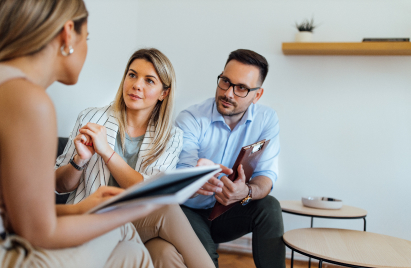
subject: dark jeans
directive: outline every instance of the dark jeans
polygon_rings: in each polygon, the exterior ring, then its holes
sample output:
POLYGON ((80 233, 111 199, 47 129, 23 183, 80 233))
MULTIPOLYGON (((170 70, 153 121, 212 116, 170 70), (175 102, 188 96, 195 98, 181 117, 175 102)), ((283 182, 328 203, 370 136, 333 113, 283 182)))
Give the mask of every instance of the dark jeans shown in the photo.
POLYGON ((254 262, 257 268, 274 267, 278 267, 285 268, 285 246, 282 240, 283 231, 284 233, 282 214, 280 205, 277 199, 269 195, 260 200, 254 200, 245 206, 238 204, 214 220, 209 222, 208 217, 212 209, 194 209, 181 205, 182 209, 190 222, 194 230, 215 264, 218 268, 218 255, 216 251, 216 243, 221 243, 230 241, 238 238, 248 233, 252 232, 252 245, 254 262))

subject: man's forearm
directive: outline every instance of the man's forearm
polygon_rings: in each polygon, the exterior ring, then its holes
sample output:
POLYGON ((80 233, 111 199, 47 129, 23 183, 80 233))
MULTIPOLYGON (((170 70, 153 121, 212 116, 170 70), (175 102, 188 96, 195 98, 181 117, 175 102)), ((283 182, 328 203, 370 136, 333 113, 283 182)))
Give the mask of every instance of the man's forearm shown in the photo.
POLYGON ((272 185, 272 183, 271 179, 265 176, 257 176, 250 180, 249 184, 252 188, 252 199, 255 200, 261 199, 265 197, 270 193, 272 185))

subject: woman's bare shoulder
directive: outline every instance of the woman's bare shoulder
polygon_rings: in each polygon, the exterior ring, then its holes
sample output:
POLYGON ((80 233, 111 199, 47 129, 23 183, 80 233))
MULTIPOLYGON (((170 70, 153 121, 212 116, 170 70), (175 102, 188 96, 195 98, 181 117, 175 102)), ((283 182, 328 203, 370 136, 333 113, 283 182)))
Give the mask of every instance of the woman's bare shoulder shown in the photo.
POLYGON ((49 112, 54 109, 53 104, 45 89, 40 86, 33 83, 25 79, 14 79, 3 83, 0 87, 0 101, 2 104, 0 110, 2 112, 10 113, 17 112, 21 113, 30 112, 49 112))
POLYGON ((47 94, 44 88, 25 79, 13 79, 0 85, 0 115, 4 124, 24 121, 27 123, 36 123, 40 120, 50 120, 54 121, 55 113, 54 106, 50 98, 47 94))

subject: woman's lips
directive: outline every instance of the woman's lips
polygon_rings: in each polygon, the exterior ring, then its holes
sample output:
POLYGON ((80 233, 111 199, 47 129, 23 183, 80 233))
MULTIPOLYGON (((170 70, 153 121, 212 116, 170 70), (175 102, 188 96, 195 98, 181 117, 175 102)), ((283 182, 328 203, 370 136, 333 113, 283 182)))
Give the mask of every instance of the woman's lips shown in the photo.
POLYGON ((128 94, 129 97, 133 100, 138 100, 142 99, 142 98, 136 95, 132 94, 128 94))

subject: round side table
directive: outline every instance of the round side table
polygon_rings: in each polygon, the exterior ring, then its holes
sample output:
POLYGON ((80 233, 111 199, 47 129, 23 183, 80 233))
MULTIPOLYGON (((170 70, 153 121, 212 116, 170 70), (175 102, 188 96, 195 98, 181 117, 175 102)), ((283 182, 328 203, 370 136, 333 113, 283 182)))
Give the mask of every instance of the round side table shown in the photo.
POLYGON ((367 216, 367 211, 363 209, 345 205, 340 209, 320 209, 307 207, 303 206, 302 201, 290 200, 285 201, 279 201, 283 212, 296 215, 305 216, 311 217, 311 229, 313 226, 313 218, 319 218, 342 219, 360 219, 362 218, 364 222, 364 226, 363 230, 366 231, 366 221, 365 217, 367 216))
POLYGON ((293 267, 293 256, 295 251, 299 253, 319 260, 319 267, 322 268, 322 262, 326 262, 349 267, 373 267, 377 268, 406 267, 411 267, 411 241, 380 234, 360 231, 342 229, 322 228, 306 228, 302 229, 296 229, 286 232, 283 236, 283 241, 292 251, 291 267, 293 267))
MULTIPOLYGON (((313 218, 345 219, 363 219, 364 223, 363 230, 366 231, 366 221, 367 211, 360 208, 345 205, 340 209, 320 209, 307 207, 303 205, 301 201, 293 200, 288 200, 284 201, 279 201, 283 212, 296 215, 303 216, 311 217, 311 228, 313 228, 313 218)), ((309 258, 309 262, 308 267, 311 268, 311 258, 309 258)))

